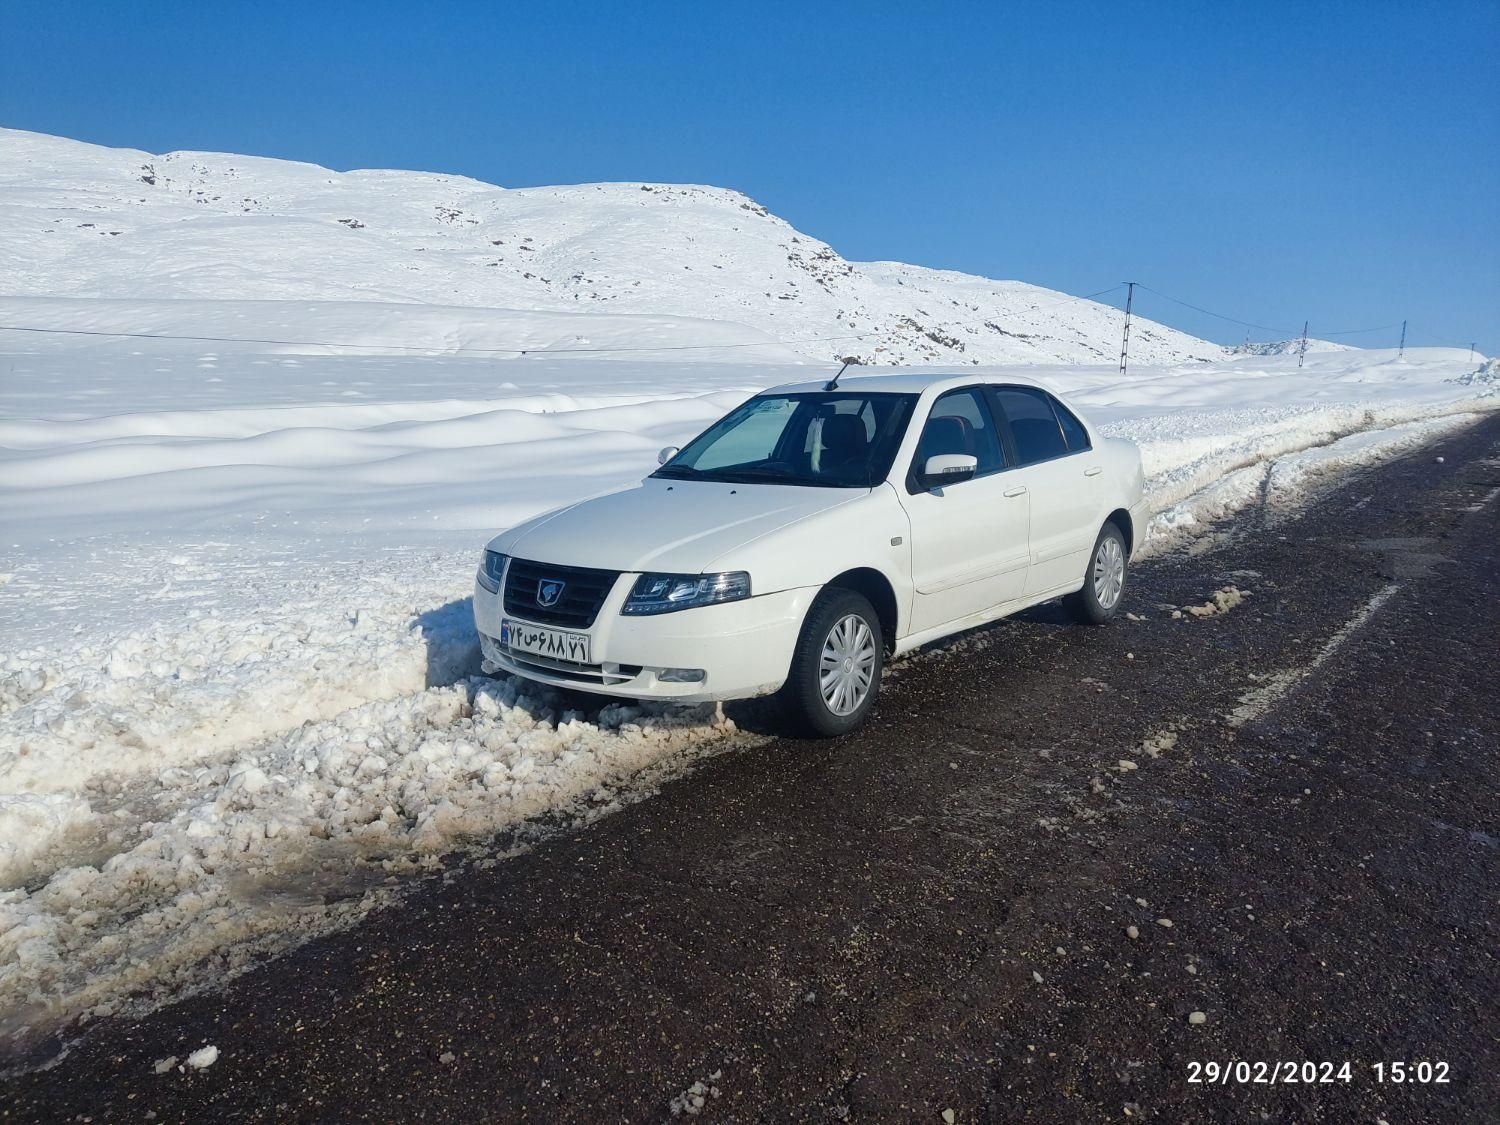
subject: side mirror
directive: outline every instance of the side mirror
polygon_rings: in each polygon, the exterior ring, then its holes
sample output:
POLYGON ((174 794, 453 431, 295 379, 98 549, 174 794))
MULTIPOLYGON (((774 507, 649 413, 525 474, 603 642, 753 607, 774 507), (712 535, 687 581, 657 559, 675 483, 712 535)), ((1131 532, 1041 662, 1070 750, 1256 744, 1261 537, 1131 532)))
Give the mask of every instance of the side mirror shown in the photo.
POLYGON ((679 447, 675 446, 662 447, 658 454, 658 465, 664 465, 679 453, 679 447))
POLYGON ((921 475, 923 484, 929 489, 958 483, 971 479, 977 471, 978 462, 976 456, 965 454, 943 454, 930 457, 923 466, 921 475))

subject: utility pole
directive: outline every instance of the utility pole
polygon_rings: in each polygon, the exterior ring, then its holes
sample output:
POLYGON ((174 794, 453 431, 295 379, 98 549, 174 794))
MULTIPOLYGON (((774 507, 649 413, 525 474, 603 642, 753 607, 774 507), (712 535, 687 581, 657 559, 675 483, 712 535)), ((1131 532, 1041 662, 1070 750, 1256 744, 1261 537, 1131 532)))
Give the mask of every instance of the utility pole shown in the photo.
POLYGON ((1401 330, 1401 336, 1398 351, 1398 358, 1404 357, 1404 347, 1407 330, 1407 321, 1403 319, 1401 330))
POLYGON ((1119 372, 1123 375, 1126 374, 1128 362, 1128 344, 1130 336, 1131 320, 1133 301, 1133 292, 1136 282, 1125 282, 1127 286, 1127 301, 1125 307, 1125 316, 1119 372))
POLYGON ((1469 362, 1473 361, 1476 344, 1475 342, 1471 342, 1469 353, 1469 362))
POLYGON ((1299 348, 1299 369, 1303 367, 1307 346, 1307 339, 1309 322, 1305 320, 1299 348))

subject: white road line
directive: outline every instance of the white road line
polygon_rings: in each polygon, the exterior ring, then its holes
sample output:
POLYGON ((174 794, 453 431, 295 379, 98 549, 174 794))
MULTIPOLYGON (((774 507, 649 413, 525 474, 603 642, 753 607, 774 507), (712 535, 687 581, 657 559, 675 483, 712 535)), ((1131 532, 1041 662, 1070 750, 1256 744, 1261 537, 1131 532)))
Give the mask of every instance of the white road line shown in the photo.
POLYGON ((1238 727, 1261 717, 1303 680, 1315 671, 1334 655, 1364 623, 1370 619, 1400 588, 1400 583, 1393 582, 1381 589, 1348 621, 1328 640, 1313 659, 1307 663, 1275 673, 1259 686, 1241 696, 1239 706, 1227 716, 1231 726, 1238 727))

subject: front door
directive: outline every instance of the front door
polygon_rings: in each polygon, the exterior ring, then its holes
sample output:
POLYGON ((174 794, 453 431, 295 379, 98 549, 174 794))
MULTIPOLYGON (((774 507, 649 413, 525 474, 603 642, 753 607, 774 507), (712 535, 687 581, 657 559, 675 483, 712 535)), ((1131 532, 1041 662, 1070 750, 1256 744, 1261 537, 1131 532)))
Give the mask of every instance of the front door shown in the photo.
POLYGON ((995 607, 1023 595, 1029 559, 1029 496, 1025 487, 1006 471, 1001 441, 983 392, 977 387, 948 392, 935 401, 924 427, 905 485, 897 490, 910 519, 913 598, 911 632, 922 632, 995 607), (959 483, 925 490, 917 475, 929 457, 942 454, 969 454, 978 459, 976 477, 959 483))

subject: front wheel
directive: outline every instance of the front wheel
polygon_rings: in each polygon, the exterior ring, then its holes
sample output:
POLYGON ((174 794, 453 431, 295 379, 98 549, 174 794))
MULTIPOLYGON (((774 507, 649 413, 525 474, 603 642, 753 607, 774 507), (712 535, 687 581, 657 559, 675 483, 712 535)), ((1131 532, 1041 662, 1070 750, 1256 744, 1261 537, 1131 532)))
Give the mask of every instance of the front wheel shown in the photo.
POLYGON ((1077 619, 1086 624, 1103 625, 1119 613, 1127 578, 1128 556, 1123 536, 1114 523, 1106 523, 1100 531, 1090 557, 1083 588, 1068 598, 1069 607, 1077 619))
POLYGON ((794 649, 789 675, 781 693, 783 709, 793 724, 805 733, 821 737, 833 737, 853 731, 867 719, 878 695, 885 648, 877 614, 865 596, 850 590, 831 588, 823 591, 810 608, 794 649))

